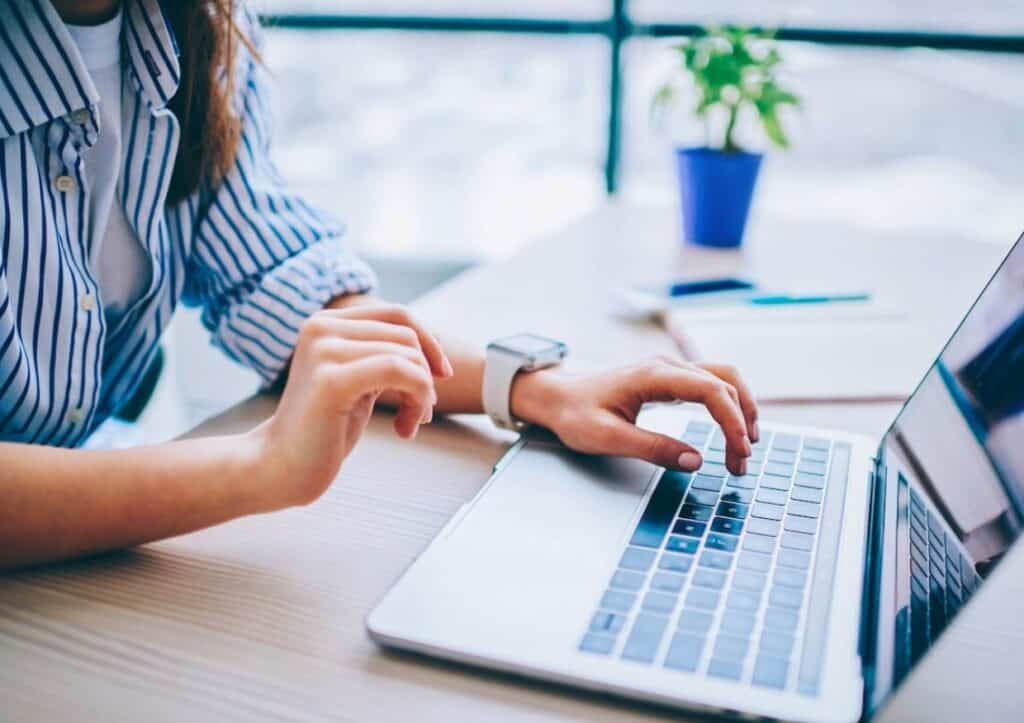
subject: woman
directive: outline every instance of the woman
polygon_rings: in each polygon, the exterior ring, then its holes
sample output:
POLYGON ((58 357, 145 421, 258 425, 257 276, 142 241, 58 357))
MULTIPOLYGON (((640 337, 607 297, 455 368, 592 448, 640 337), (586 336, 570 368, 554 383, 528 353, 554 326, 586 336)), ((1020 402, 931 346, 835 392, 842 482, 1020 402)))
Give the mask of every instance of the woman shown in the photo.
MULTIPOLYGON (((269 121, 255 22, 226 0, 197 0, 162 4, 147 0, 0 0, 0 378, 0 566, 16 567, 144 543, 251 514, 312 502, 330 485, 379 402, 397 408, 395 431, 409 438, 437 412, 480 412, 485 360, 481 351, 440 342, 404 309, 372 300, 372 273, 340 246, 341 227, 286 189, 268 157, 269 121), (134 392, 179 301, 200 306, 215 343, 233 358, 254 368, 268 385, 285 380, 280 405, 271 419, 249 433, 117 451, 75 449, 134 392)), ((506 399, 517 420, 546 426, 577 451, 638 456, 663 466, 693 470, 702 463, 698 452, 675 439, 641 430, 634 423, 642 403, 654 400, 695 400, 706 405, 727 434, 727 467, 740 475, 757 434, 755 406, 739 378, 727 367, 663 361, 574 377, 556 368, 513 376, 506 399)))

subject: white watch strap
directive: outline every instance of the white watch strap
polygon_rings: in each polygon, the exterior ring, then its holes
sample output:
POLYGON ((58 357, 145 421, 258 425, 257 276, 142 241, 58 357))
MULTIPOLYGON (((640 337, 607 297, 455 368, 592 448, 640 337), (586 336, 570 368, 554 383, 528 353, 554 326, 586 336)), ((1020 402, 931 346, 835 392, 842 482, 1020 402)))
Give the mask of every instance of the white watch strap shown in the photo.
POLYGON ((522 368, 523 360, 522 356, 492 347, 487 349, 483 379, 482 398, 484 411, 497 426, 508 429, 521 429, 526 425, 513 419, 510 409, 510 397, 513 380, 522 368))

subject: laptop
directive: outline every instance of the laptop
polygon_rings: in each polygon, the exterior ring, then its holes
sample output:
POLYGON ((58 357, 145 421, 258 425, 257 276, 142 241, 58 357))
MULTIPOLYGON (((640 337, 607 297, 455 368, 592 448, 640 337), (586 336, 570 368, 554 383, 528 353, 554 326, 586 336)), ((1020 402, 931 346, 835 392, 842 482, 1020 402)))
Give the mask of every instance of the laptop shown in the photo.
POLYGON ((702 451, 705 464, 693 475, 634 460, 578 455, 542 435, 526 435, 497 463, 492 477, 472 502, 461 509, 367 617, 370 637, 386 646, 687 710, 798 721, 854 721, 873 714, 949 627, 1018 537, 1024 512, 1024 241, 1019 239, 881 440, 813 428, 764 424, 745 476, 730 475, 724 465, 724 438, 711 420, 685 404, 646 409, 643 426, 679 436, 702 451))

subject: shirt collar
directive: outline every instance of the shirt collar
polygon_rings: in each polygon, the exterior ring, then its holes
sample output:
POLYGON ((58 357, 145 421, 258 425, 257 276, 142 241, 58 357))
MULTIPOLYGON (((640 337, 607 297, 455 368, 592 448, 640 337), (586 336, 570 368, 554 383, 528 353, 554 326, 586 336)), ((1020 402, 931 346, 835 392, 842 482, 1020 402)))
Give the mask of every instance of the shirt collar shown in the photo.
MULTIPOLYGON (((9 9, 10 20, 0 24, 0 141, 81 109, 94 107, 98 100, 98 94, 73 40, 53 6, 46 0, 1 0, 9 9)), ((142 94, 152 107, 164 107, 177 90, 180 74, 175 38, 157 0, 125 0, 122 38, 125 61, 142 94)))

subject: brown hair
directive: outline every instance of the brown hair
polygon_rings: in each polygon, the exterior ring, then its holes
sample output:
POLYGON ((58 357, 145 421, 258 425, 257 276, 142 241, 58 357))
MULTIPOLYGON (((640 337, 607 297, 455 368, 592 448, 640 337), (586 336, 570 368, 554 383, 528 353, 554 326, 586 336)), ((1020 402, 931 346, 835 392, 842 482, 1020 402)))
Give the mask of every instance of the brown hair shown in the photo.
POLYGON ((182 200, 200 188, 208 188, 223 178, 234 163, 241 133, 241 121, 232 108, 237 41, 242 41, 255 56, 256 50, 239 29, 234 18, 235 0, 181 0, 164 6, 179 46, 181 78, 178 89, 168 105, 179 121, 181 135, 170 184, 168 202, 173 203, 182 200))

